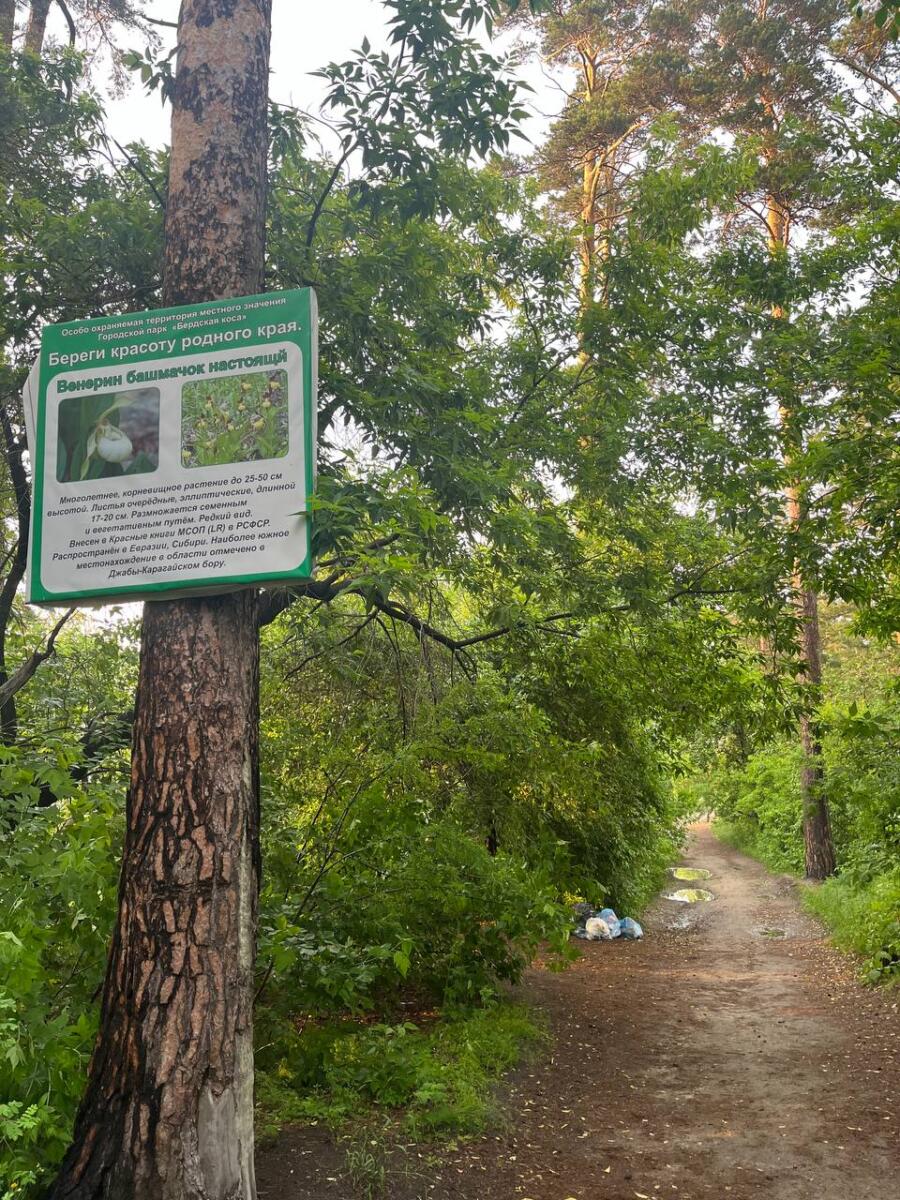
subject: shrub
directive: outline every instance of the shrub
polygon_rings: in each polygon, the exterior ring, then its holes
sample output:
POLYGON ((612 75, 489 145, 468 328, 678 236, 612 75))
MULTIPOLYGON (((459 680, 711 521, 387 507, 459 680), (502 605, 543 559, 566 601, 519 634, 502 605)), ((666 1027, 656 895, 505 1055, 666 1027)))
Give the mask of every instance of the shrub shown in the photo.
POLYGON ((30 1185, 38 1185, 65 1151, 96 1028, 95 992, 102 978, 107 943, 114 916, 116 896, 116 862, 121 834, 121 799, 117 788, 92 787, 90 796, 71 782, 72 752, 60 744, 38 760, 21 751, 5 748, 0 751, 0 800, 4 825, 4 848, 0 876, 0 1195, 19 1194, 30 1185), (34 807, 45 786, 62 798, 49 808, 34 807))
POLYGON ((863 975, 867 982, 877 984, 900 981, 900 867, 891 872, 874 878, 864 885, 856 884, 846 877, 835 877, 816 887, 808 887, 804 897, 806 905, 828 925, 838 946, 863 957, 863 975))
POLYGON ((524 1049, 541 1041, 545 1035, 530 1012, 518 1004, 499 1002, 471 1012, 450 1012, 439 1022, 364 1025, 349 1021, 303 1029, 287 1028, 257 1054, 257 1088, 259 1128, 273 1132, 286 1121, 314 1117, 339 1121, 368 1109, 406 1109, 403 1120, 410 1134, 476 1134, 493 1116, 492 1086, 501 1073, 516 1062, 524 1049))

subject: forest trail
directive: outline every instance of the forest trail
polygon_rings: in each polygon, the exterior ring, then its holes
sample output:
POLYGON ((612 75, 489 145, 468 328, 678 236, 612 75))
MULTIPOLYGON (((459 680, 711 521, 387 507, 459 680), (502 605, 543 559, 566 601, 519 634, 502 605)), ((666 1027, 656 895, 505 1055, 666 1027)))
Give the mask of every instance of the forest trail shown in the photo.
MULTIPOLYGON (((583 943, 584 957, 567 973, 530 970, 522 991, 547 1015, 554 1039, 549 1050, 513 1075, 503 1091, 508 1127, 451 1149, 411 1147, 393 1154, 384 1195, 393 1200, 649 1200, 892 1200, 900 1173, 900 995, 870 993, 853 979, 853 965, 830 948, 820 926, 803 912, 795 884, 722 844, 704 824, 693 826, 683 864, 711 871, 712 902, 687 905, 660 898, 646 915, 644 942, 583 943)), ((354 1193, 341 1169, 343 1155, 319 1128, 284 1131, 276 1146, 259 1154, 259 1200, 350 1200, 354 1193)))

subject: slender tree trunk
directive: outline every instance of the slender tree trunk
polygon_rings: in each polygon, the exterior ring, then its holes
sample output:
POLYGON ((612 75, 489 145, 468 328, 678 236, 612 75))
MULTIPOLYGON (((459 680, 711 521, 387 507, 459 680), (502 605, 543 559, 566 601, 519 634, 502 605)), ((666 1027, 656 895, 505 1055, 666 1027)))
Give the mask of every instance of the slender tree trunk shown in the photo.
POLYGON ((25 49, 37 55, 41 54, 44 41, 48 16, 52 0, 32 0, 31 8, 25 36, 25 49))
POLYGON ((15 16, 16 4, 15 0, 0 0, 0 46, 11 48, 13 40, 15 25, 15 16))
MULTIPOLYGON (((801 651, 811 695, 811 703, 800 719, 800 737, 803 754, 801 784, 806 876, 812 879, 826 879, 835 869, 835 855, 825 792, 820 738, 815 713, 821 700, 822 670, 821 642, 818 617, 818 599, 815 591, 806 586, 799 568, 795 566, 792 581, 799 611, 801 630, 801 651)), ((770 250, 774 252, 789 247, 790 215, 776 196, 767 196, 766 207, 770 250)), ((797 485, 791 480, 785 488, 785 510, 788 526, 798 530, 804 520, 797 485)), ((780 418, 783 434, 792 419, 788 405, 780 404, 780 418)), ((790 470, 792 449, 783 435, 785 465, 790 470)), ((779 306, 773 306, 773 316, 787 320, 786 312, 779 306)))
POLYGON ((587 311, 593 300, 593 272, 596 249, 596 216, 595 205, 600 169, 596 156, 592 154, 582 167, 581 230, 578 243, 579 261, 579 294, 582 313, 587 311))
POLYGON ((750 745, 746 726, 743 721, 736 721, 734 729, 738 752, 738 761, 743 766, 746 764, 750 756, 750 745))
POLYGON ((499 837, 495 821, 492 817, 489 829, 488 836, 486 840, 486 849, 491 857, 496 857, 499 851, 499 837))
MULTIPOLYGON (((596 249, 596 198, 601 166, 597 153, 587 153, 582 164, 582 183, 580 208, 581 230, 578 243, 579 261, 579 294, 582 313, 587 311, 593 299, 593 268, 596 249)), ((584 103, 590 103, 596 87, 596 59, 594 50, 588 42, 577 46, 581 64, 584 103)))
POLYGON ((815 591, 801 586, 802 628, 803 651, 807 669, 807 679, 813 692, 816 710, 802 714, 800 722, 801 741, 804 757, 801 779, 801 790, 804 808, 803 819, 806 876, 821 881, 834 873, 836 865, 828 807, 825 798, 821 740, 816 711, 821 700, 822 668, 821 638, 818 616, 818 599, 815 591))
MULTIPOLYGON (((7 409, 3 406, 0 410, 0 425, 2 429, 5 457, 16 503, 17 525, 17 542, 7 575, 0 589, 0 687, 9 679, 6 658, 6 641, 18 588, 26 573, 30 515, 30 490, 23 460, 23 447, 16 435, 7 409)), ((17 739, 18 729, 15 697, 10 697, 0 708, 0 741, 12 745, 17 739)))
MULTIPOLYGON (((145 608, 119 911, 103 993, 100 1029, 74 1139, 50 1196, 126 1200, 254 1200, 252 1000, 258 878, 258 650, 256 593, 246 591, 208 599, 149 603, 145 608)), ((181 10, 166 235, 164 302, 182 303, 254 292, 262 288, 267 137, 266 123, 271 0, 184 0, 181 10)))

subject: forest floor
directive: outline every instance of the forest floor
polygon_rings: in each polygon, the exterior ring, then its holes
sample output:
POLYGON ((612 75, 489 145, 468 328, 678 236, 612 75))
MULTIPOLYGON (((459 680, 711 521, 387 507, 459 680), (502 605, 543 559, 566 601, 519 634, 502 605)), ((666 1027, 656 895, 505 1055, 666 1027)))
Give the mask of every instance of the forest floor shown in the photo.
POLYGON ((258 1155, 259 1200, 340 1200, 380 1194, 392 1200, 728 1200, 892 1200, 900 1174, 900 992, 874 993, 855 982, 855 964, 831 948, 821 927, 802 908, 796 884, 717 841, 707 825, 695 825, 682 864, 709 870, 714 901, 685 906, 661 897, 645 916, 643 942, 580 943, 585 956, 563 974, 532 968, 520 991, 548 1019, 552 1036, 549 1049, 506 1079, 501 1096, 506 1124, 484 1136, 450 1145, 396 1145, 375 1170, 348 1175, 346 1149, 319 1126, 284 1130, 276 1144, 258 1155))

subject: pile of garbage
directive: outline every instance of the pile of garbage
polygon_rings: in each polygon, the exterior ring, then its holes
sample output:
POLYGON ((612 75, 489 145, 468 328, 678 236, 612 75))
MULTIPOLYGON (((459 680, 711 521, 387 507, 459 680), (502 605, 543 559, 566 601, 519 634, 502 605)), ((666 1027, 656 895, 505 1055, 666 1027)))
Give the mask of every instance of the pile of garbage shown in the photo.
POLYGON ((575 905, 573 911, 577 923, 572 935, 582 940, 595 941, 612 940, 620 937, 630 940, 637 940, 643 937, 643 929, 637 921, 629 917, 619 918, 611 908, 595 910, 591 904, 581 903, 575 905))

